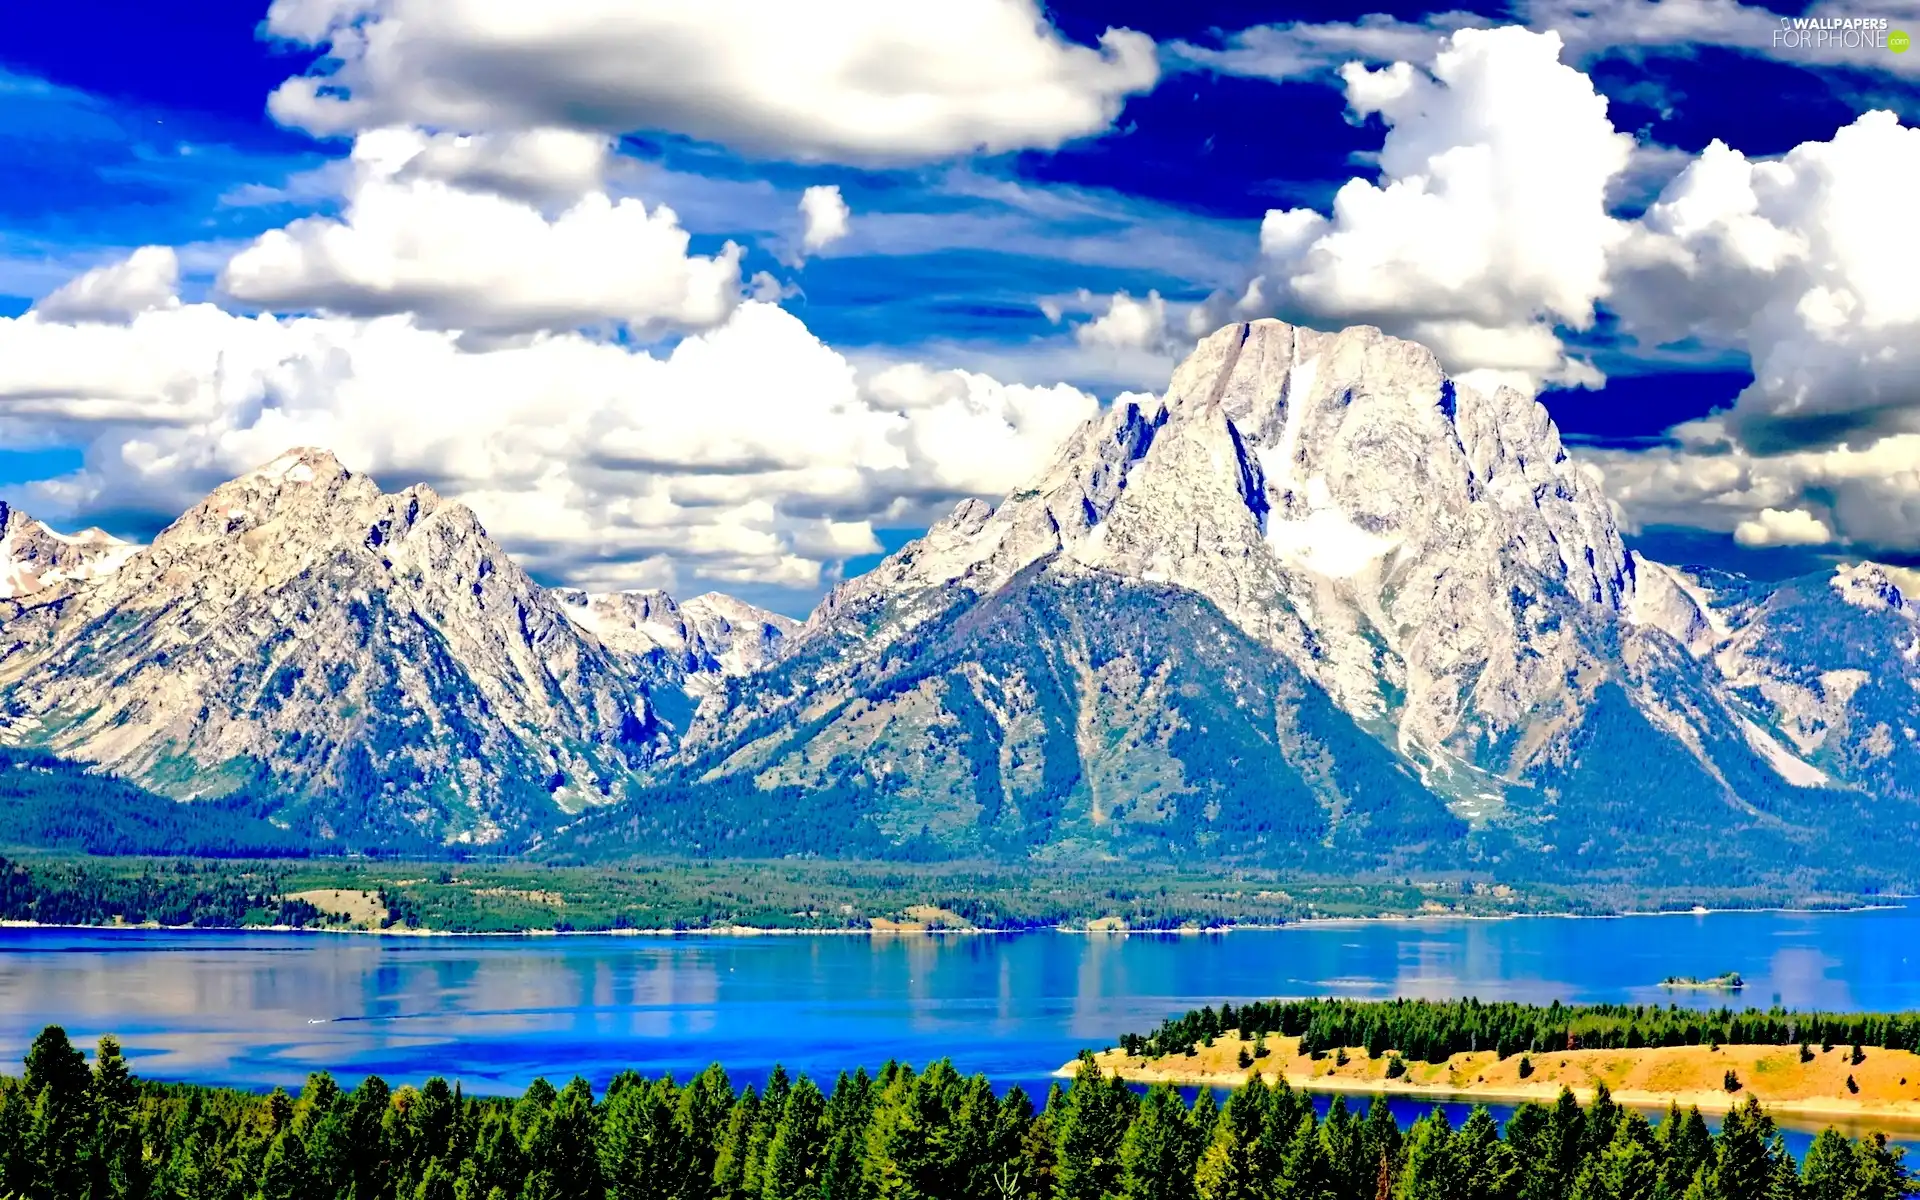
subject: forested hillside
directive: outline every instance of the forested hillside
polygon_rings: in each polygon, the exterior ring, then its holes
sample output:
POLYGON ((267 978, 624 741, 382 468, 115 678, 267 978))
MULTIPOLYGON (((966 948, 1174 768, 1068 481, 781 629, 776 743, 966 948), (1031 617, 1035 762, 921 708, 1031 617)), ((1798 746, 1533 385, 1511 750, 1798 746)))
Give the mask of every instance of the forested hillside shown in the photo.
POLYGON ((154 793, 117 777, 44 752, 0 748, 0 845, 69 850, 105 855, 146 854, 192 854, 215 857, 303 856, 314 846, 308 836, 275 826, 264 817, 273 806, 242 795, 184 803, 154 793))

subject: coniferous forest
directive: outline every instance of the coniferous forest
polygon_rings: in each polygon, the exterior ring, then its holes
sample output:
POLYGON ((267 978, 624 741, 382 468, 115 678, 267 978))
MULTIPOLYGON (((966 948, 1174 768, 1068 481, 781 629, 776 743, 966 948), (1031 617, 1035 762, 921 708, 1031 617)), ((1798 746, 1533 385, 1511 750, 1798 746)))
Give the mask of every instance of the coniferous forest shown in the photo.
POLYGON ((470 1097, 439 1079, 396 1089, 373 1077, 346 1091, 325 1074, 313 1074, 295 1096, 138 1081, 112 1038, 102 1039, 92 1062, 55 1026, 34 1040, 21 1078, 0 1081, 0 1194, 27 1200, 519 1200, 1608 1200, 1899 1200, 1914 1185, 1898 1150, 1879 1135, 1850 1140, 1828 1129, 1798 1165, 1757 1103, 1731 1112, 1714 1135, 1696 1110, 1672 1110, 1658 1123, 1618 1106, 1603 1092, 1585 1108, 1564 1092, 1555 1106, 1522 1105, 1502 1128, 1481 1108, 1454 1129, 1438 1109, 1402 1132, 1382 1103, 1351 1107, 1338 1098, 1323 1119, 1306 1094, 1253 1079, 1220 1101, 1205 1091, 1190 1104, 1164 1084, 1139 1093, 1085 1061, 1070 1086, 1055 1086, 1039 1107, 1017 1086, 998 1094, 985 1076, 963 1077, 943 1060, 921 1071, 899 1064, 840 1076, 828 1089, 776 1069, 761 1088, 735 1088, 717 1064, 684 1083, 623 1073, 598 1095, 580 1078, 559 1089, 538 1080, 518 1099, 470 1097))

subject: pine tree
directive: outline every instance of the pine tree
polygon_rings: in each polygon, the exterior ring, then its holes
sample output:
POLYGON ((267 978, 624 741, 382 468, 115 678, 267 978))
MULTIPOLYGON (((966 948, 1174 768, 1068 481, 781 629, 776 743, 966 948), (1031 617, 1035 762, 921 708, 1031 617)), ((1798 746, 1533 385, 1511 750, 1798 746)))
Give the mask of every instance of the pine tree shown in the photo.
POLYGON ((882 1072, 869 1129, 864 1166, 864 1189, 875 1200, 925 1200, 942 1194, 944 1164, 936 1136, 946 1116, 940 1103, 939 1089, 927 1087, 923 1078, 904 1068, 897 1069, 891 1064, 882 1072))
POLYGON ((1572 1200, 1656 1200, 1660 1193, 1660 1172, 1654 1133, 1644 1118, 1635 1112, 1618 1121, 1613 1137, 1598 1155, 1590 1157, 1582 1168, 1571 1193, 1572 1200))
POLYGON ((1454 1174, 1459 1183, 1461 1200, 1506 1200, 1513 1195, 1516 1181, 1516 1168, 1511 1150, 1501 1139, 1498 1124, 1484 1106, 1476 1106, 1452 1140, 1451 1147, 1455 1160, 1454 1174))
POLYGON ((1604 1082, 1596 1083, 1595 1096, 1586 1108, 1584 1127, 1581 1142, 1582 1158, 1591 1158, 1600 1154, 1613 1140, 1617 1125, 1622 1116, 1622 1109, 1612 1098, 1610 1091, 1604 1082))
POLYGON ((1334 1175, 1336 1194, 1346 1200, 1361 1200, 1370 1194, 1374 1172, 1363 1138, 1361 1123, 1349 1110, 1344 1097, 1336 1096, 1332 1102, 1327 1117, 1320 1125, 1320 1135, 1326 1156, 1334 1175))
POLYGON ((674 1119, 680 1143, 686 1152, 680 1164, 679 1175, 669 1194, 673 1200, 712 1200, 716 1192, 716 1174, 722 1139, 731 1126, 731 1113, 736 1104, 736 1097, 726 1072, 716 1062, 697 1075, 679 1094, 674 1119))
POLYGON ((140 1133, 135 1126, 136 1087, 117 1040, 108 1035, 99 1040, 91 1084, 93 1127, 85 1155, 90 1179, 89 1195, 95 1200, 118 1200, 145 1195, 149 1184, 140 1133))
POLYGON ((1657 1131, 1662 1169, 1661 1188, 1663 1196, 1680 1196, 1687 1191, 1697 1177, 1713 1162, 1714 1148, 1712 1138, 1697 1108, 1690 1108, 1684 1114, 1674 1105, 1670 1105, 1669 1113, 1657 1131))
POLYGON ((1747 1102, 1729 1112, 1715 1141, 1714 1163, 1708 1170, 1704 1181, 1709 1200, 1767 1200, 1776 1176, 1777 1150, 1772 1119, 1763 1112, 1757 1099, 1750 1097, 1747 1102))
MULTIPOLYGON (((457 1200, 456 1178, 441 1160, 433 1159, 427 1164, 419 1182, 412 1192, 410 1200, 457 1200)), ((590 1200, 584 1196, 580 1200, 590 1200)), ((590 1199, 598 1200, 597 1196, 590 1199)))
POLYGON ((1370 1164, 1384 1159, 1391 1167, 1399 1162, 1402 1136, 1385 1097, 1377 1097, 1370 1104, 1360 1128, 1366 1162, 1370 1164))
POLYGON ((862 1068, 853 1075, 841 1074, 829 1099, 823 1117, 826 1139, 821 1175, 821 1194, 834 1200, 859 1200, 863 1196, 862 1171, 872 1106, 872 1081, 862 1068))
POLYGON ((716 1200, 748 1200, 747 1183, 749 1162, 755 1128, 759 1120, 760 1103, 757 1090, 749 1084, 741 1093, 728 1116, 723 1137, 719 1141, 713 1168, 713 1190, 716 1200))
POLYGON ((1393 1194, 1395 1200, 1459 1200, 1465 1190, 1456 1175, 1456 1161, 1450 1144, 1454 1135, 1443 1111, 1436 1106, 1409 1129, 1403 1148, 1403 1162, 1393 1194))
POLYGON ((529 1169, 524 1191, 527 1200, 600 1200, 606 1189, 595 1146, 598 1118, 590 1089, 584 1080, 576 1078, 553 1099, 550 1119, 541 1126, 541 1135, 527 1151, 529 1169))
POLYGON ((1883 1133, 1872 1133, 1858 1140, 1854 1146, 1856 1162, 1854 1197, 1858 1200, 1895 1200, 1912 1194, 1920 1182, 1904 1165, 1905 1150, 1889 1145, 1883 1133))
POLYGON ((675 1119, 679 1091, 668 1078, 649 1083, 636 1076, 616 1078, 609 1087, 601 1122, 601 1135, 597 1149, 602 1171, 609 1187, 610 1200, 669 1200, 677 1183, 685 1177, 687 1160, 692 1154, 675 1119))
POLYGON ((89 1096, 91 1080, 83 1052, 72 1046, 63 1028, 49 1025, 34 1039, 25 1057, 24 1100, 27 1110, 20 1150, 30 1175, 44 1194, 56 1197, 80 1196, 87 1185, 83 1151, 90 1132, 89 1096))
POLYGON ((818 1192, 818 1176, 825 1149, 824 1127, 825 1099, 812 1081, 803 1077, 788 1093, 780 1118, 772 1137, 763 1169, 762 1195, 765 1200, 801 1200, 818 1192))
POLYGON ((1336 1179, 1319 1134, 1319 1125, 1309 1107, 1294 1121, 1294 1131, 1283 1149, 1274 1196, 1279 1200, 1337 1200, 1336 1179))
POLYGON ((1105 1075, 1090 1058, 1084 1058, 1067 1093, 1055 1134, 1057 1150, 1054 1193, 1056 1200, 1100 1200, 1118 1193, 1122 1175, 1121 1146, 1136 1103, 1133 1094, 1119 1077, 1105 1075))
POLYGON ((313 1193, 313 1184, 303 1142, 292 1128, 280 1130, 275 1137, 264 1159, 260 1172, 259 1200, 307 1200, 313 1193))
POLYGON ((1828 1127, 1817 1136, 1807 1152, 1802 1171, 1802 1183, 1806 1200, 1853 1200, 1858 1194, 1858 1163, 1853 1145, 1834 1128, 1828 1127))
POLYGON ((1155 1084, 1149 1089, 1121 1144, 1122 1180, 1119 1194, 1127 1200, 1194 1200, 1194 1170, 1198 1160, 1199 1144, 1186 1107, 1175 1090, 1168 1084, 1155 1084))

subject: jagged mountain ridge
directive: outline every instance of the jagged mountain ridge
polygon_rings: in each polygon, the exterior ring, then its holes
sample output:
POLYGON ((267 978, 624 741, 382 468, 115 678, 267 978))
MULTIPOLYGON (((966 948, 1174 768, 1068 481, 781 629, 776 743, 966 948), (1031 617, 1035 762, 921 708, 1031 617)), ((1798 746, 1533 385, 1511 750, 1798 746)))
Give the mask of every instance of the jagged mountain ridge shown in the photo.
POLYGON ((564 598, 538 585, 491 540, 470 510, 418 485, 389 495, 321 450, 295 450, 222 486, 110 572, 73 576, 18 597, 0 617, 0 738, 83 759, 180 798, 262 789, 288 800, 285 820, 354 844, 520 843, 580 806, 614 800, 635 768, 672 748, 675 733, 664 711, 689 708, 674 692, 699 671, 664 669, 636 676, 632 659, 570 620, 564 598))
POLYGON ((1390 866, 1465 831, 1393 752, 1337 709, 1288 663, 1262 651, 1203 598, 1184 589, 1035 564, 979 602, 930 621, 891 645, 860 676, 830 690, 810 686, 841 647, 830 638, 807 641, 745 688, 805 689, 805 709, 774 713, 750 726, 736 742, 692 760, 672 785, 586 819, 572 833, 574 845, 625 844, 739 853, 866 851, 934 856, 981 851, 1049 856, 1120 853, 1207 855, 1319 866, 1390 866))
POLYGON ((276 469, 312 473, 326 499, 309 504, 256 472, 230 484, 121 566, 0 603, 0 740, 57 748, 181 795, 263 785, 294 796, 284 817, 338 838, 534 843, 564 823, 564 846, 718 853, 1152 855, 1247 859, 1331 868, 1485 865, 1543 873, 1733 872, 1816 857, 1834 819, 1889 834, 1875 850, 1916 845, 1914 610, 1891 577, 1869 566, 1775 586, 1667 567, 1628 553, 1594 477, 1566 454, 1544 408, 1527 396, 1456 386, 1425 349, 1363 327, 1330 334, 1264 321, 1228 327, 1203 342, 1156 401, 1116 405, 1080 428, 1040 476, 996 506, 972 499, 873 571, 837 586, 802 625, 724 598, 541 589, 519 572, 466 511, 416 487, 391 497, 314 451, 276 469), (378 717, 343 722, 341 695, 386 697, 378 717), (295 539, 268 533, 283 500, 303 514, 295 539), (362 592, 378 620, 331 616, 362 592))
POLYGON ((83 581, 111 574, 139 547, 92 527, 73 535, 63 535, 0 500, 0 601, 13 600, 68 581, 83 581))

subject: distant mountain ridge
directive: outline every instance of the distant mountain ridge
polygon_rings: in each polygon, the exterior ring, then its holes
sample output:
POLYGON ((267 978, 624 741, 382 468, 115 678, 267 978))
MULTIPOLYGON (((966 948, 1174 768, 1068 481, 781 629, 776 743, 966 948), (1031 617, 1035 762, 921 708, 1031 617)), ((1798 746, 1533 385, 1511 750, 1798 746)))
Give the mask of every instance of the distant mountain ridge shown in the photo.
POLYGON ((1920 823, 1920 611, 1888 569, 1865 563, 1776 585, 1654 563, 1628 552, 1594 474, 1566 453, 1543 405, 1519 393, 1459 386, 1424 348, 1361 326, 1330 334, 1262 320, 1229 326, 1201 342, 1158 399, 1111 406, 1070 437, 1046 470, 995 506, 971 499, 872 571, 836 586, 803 624, 726 597, 541 589, 494 544, 469 511, 417 486, 389 496, 321 451, 296 451, 219 489, 145 548, 116 547, 87 564, 40 547, 0 608, 0 740, 95 762, 176 797, 256 791, 285 799, 277 821, 325 841, 760 854, 1155 856, 1337 869, 1468 868, 1564 876, 1742 879, 1819 868, 1875 884, 1908 877, 1920 823))
POLYGON ((668 694, 700 667, 675 665, 636 678, 629 655, 579 628, 560 596, 534 583, 483 531, 471 511, 418 486, 388 495, 322 450, 298 449, 223 486, 111 571, 60 578, 15 596, 0 613, 0 738, 90 761, 181 799, 259 789, 289 799, 285 819, 319 839, 371 844, 520 843, 567 811, 615 799, 635 768, 671 749, 673 733, 661 710, 689 707, 668 694))

